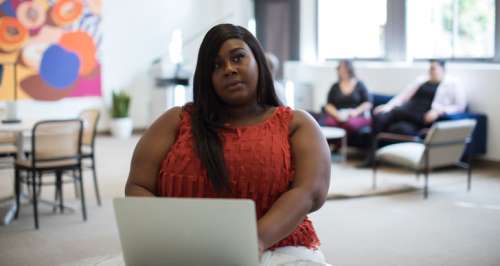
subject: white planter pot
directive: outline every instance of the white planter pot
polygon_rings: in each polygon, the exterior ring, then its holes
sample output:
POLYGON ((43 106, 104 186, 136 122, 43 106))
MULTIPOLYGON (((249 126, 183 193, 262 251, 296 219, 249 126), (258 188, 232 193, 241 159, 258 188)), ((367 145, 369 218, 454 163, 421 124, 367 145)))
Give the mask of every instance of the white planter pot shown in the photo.
POLYGON ((130 137, 131 136, 133 127, 132 126, 132 121, 130 117, 125 117, 127 118, 113 118, 111 122, 111 132, 113 136, 122 139, 126 139, 130 137))

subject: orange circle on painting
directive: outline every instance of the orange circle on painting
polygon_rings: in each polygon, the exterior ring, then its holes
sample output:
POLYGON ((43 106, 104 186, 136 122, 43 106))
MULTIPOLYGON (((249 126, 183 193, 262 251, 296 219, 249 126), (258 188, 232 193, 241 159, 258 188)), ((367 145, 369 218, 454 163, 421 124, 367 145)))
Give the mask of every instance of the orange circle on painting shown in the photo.
POLYGON ((77 54, 80 61, 80 69, 79 74, 84 75, 90 74, 96 65, 96 47, 94 42, 92 38, 88 33, 81 31, 76 31, 63 34, 59 42, 62 47, 77 54))
POLYGON ((83 4, 78 0, 58 0, 54 5, 51 10, 51 16, 52 20, 56 25, 61 26, 65 26, 70 24, 76 21, 80 18, 83 13, 83 4))
POLYGON ((43 25, 46 19, 46 13, 44 7, 37 2, 22 2, 17 8, 16 15, 21 24, 23 24, 26 28, 30 29, 34 29, 38 28, 43 25))
POLYGON ((1 49, 7 52, 11 52, 20 49, 24 44, 28 40, 29 34, 28 30, 15 18, 11 17, 0 17, 0 49, 1 49))

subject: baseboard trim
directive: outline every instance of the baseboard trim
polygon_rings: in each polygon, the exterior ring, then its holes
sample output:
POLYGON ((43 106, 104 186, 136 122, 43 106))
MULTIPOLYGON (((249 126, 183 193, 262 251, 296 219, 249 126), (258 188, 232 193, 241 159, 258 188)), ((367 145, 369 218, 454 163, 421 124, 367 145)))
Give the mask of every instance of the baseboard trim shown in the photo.
MULTIPOLYGON (((133 135, 141 135, 145 132, 147 128, 134 128, 132 132, 133 135)), ((106 130, 98 131, 97 134, 99 136, 109 136, 111 135, 111 131, 108 129, 106 130)))

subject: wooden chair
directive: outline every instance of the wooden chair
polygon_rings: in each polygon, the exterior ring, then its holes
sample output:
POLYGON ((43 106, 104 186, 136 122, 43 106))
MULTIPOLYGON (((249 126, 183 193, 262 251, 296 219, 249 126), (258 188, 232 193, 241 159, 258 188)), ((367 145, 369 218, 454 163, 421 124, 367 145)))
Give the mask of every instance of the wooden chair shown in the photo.
POLYGON ((64 211, 63 191, 62 187, 63 183, 63 172, 72 171, 78 174, 73 176, 79 183, 82 212, 84 222, 87 218, 85 204, 84 190, 82 174, 81 159, 81 145, 83 124, 80 119, 71 119, 69 120, 52 120, 42 121, 35 124, 32 130, 31 140, 32 148, 28 158, 24 159, 18 159, 15 164, 15 189, 17 210, 14 218, 18 217, 20 208, 21 184, 25 183, 32 188, 31 198, 33 204, 35 228, 39 229, 38 212, 38 196, 41 185, 55 185, 55 195, 59 202, 60 212, 64 211), (55 173, 55 182, 43 182, 43 175, 49 173, 55 173))

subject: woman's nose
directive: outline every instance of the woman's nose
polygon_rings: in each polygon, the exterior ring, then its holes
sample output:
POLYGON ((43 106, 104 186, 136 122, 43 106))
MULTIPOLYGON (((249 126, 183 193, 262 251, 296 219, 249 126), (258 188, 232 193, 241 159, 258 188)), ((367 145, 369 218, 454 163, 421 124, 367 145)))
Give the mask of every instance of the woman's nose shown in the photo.
POLYGON ((225 75, 231 75, 237 72, 236 69, 236 67, 230 62, 226 64, 225 65, 225 70, 224 68, 225 72, 224 70, 225 75))

